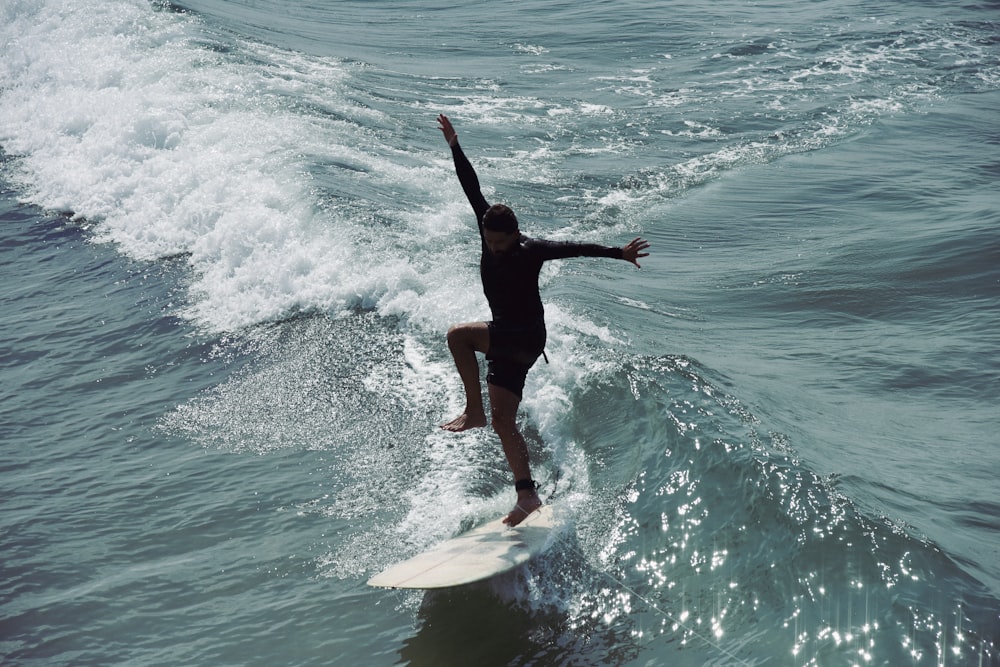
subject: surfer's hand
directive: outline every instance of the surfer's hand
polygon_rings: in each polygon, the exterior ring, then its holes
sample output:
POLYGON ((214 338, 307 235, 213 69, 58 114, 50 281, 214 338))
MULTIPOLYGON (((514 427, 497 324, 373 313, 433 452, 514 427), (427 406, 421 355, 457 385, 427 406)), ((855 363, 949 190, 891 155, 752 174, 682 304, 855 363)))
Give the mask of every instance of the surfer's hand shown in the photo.
POLYGON ((642 252, 650 247, 650 243, 638 236, 622 248, 622 259, 632 263, 638 268, 642 268, 636 259, 641 258, 648 256, 649 252, 642 252))
POLYGON ((457 133, 454 129, 449 119, 444 114, 440 114, 438 118, 439 128, 442 132, 449 146, 454 146, 457 142, 457 133))

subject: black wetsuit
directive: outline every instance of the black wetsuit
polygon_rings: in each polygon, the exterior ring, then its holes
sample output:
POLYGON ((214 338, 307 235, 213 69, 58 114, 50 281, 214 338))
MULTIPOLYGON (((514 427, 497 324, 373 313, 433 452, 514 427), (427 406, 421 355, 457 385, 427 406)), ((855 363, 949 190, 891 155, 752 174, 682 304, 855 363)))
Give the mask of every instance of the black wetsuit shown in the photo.
POLYGON ((482 243, 480 270, 484 291, 494 320, 489 323, 490 335, 488 382, 506 388, 521 397, 527 372, 543 352, 546 336, 543 307, 538 282, 541 267, 546 260, 586 256, 622 259, 622 248, 587 243, 557 242, 531 238, 521 235, 516 246, 503 254, 493 254, 486 245, 482 218, 490 206, 482 195, 477 175, 457 142, 452 149, 457 175, 465 193, 476 215, 482 243))

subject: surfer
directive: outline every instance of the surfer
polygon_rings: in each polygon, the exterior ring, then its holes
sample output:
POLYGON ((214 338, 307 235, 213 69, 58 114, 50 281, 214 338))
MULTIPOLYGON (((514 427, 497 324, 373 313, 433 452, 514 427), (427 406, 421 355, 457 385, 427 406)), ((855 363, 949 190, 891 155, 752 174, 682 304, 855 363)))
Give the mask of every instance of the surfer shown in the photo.
POLYGON ((438 116, 439 127, 451 149, 458 179, 476 215, 482 244, 480 271, 483 287, 492 315, 492 321, 457 324, 448 329, 447 340, 466 394, 466 407, 461 415, 441 427, 446 430, 458 432, 487 425, 476 353, 484 354, 488 362, 487 384, 491 411, 490 423, 500 439, 509 465, 514 475, 517 503, 503 522, 514 526, 542 505, 531 474, 526 443, 516 424, 516 417, 528 371, 543 352, 546 339, 543 308, 538 283, 540 269, 546 260, 585 256, 623 259, 639 267, 638 259, 647 256, 648 242, 638 237, 622 247, 608 247, 595 244, 551 241, 530 238, 521 234, 515 213, 504 204, 490 205, 481 193, 477 175, 459 145, 457 133, 447 117, 442 114, 438 116))

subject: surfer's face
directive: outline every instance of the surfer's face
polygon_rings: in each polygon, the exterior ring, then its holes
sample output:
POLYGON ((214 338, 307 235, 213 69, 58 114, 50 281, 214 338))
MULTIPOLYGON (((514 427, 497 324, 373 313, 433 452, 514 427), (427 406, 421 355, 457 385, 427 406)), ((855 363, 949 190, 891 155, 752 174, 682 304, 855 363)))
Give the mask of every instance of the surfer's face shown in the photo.
POLYGON ((489 251, 494 255, 503 255, 508 253, 517 243, 520 236, 520 232, 503 232, 486 229, 484 232, 484 238, 489 251))

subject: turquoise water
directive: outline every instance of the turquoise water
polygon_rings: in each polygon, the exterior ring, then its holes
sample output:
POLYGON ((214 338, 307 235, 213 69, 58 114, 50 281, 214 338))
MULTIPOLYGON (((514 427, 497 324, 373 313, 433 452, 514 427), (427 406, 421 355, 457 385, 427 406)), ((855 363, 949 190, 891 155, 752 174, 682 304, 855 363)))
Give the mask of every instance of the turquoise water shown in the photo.
POLYGON ((0 662, 15 665, 141 664, 588 665, 991 665, 1000 659, 1000 510, 997 396, 1000 391, 1000 160, 1000 36, 994 4, 821 2, 691 4, 486 2, 460 7, 411 2, 75 2, 8 0, 0 5, 1 286, 0 662), (435 426, 456 415, 463 397, 442 337, 451 323, 485 318, 473 222, 434 119, 441 111, 451 116, 492 200, 511 202, 529 234, 619 244, 641 233, 654 244, 642 270, 603 260, 564 261, 543 272, 551 363, 532 370, 521 417, 539 480, 568 523, 555 547, 528 566, 484 584, 430 594, 370 589, 364 581, 386 565, 510 508, 510 477, 492 433, 444 434, 435 426))

